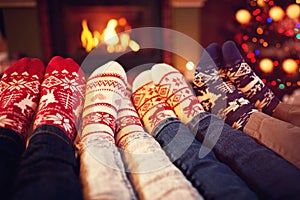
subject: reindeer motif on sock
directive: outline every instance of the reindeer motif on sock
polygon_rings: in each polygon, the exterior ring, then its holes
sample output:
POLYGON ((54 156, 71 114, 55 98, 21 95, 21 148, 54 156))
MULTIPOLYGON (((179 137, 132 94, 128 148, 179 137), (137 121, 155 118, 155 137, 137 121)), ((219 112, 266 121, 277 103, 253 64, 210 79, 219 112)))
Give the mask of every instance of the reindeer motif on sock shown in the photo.
POLYGON ((190 102, 187 106, 183 108, 183 112, 188 116, 186 117, 194 116, 203 110, 199 103, 198 99, 194 97, 191 97, 188 99, 190 102))
POLYGON ((35 96, 30 97, 30 94, 28 94, 25 99, 24 99, 17 103, 14 103, 14 105, 20 108, 23 115, 24 114, 25 116, 25 110, 28 108, 26 107, 33 109, 34 111, 37 105, 33 100, 34 97, 35 99, 35 96))
POLYGON ((156 106, 155 111, 150 115, 148 119, 150 123, 150 124, 153 128, 158 122, 162 121, 162 119, 165 119, 172 116, 165 112, 164 112, 166 109, 166 105, 159 104, 161 105, 156 106))
POLYGON ((48 104, 53 103, 58 103, 58 102, 55 97, 53 93, 54 93, 54 89, 51 90, 51 91, 48 89, 46 89, 47 94, 42 96, 40 100, 41 106, 41 108, 45 106, 48 106, 48 104))

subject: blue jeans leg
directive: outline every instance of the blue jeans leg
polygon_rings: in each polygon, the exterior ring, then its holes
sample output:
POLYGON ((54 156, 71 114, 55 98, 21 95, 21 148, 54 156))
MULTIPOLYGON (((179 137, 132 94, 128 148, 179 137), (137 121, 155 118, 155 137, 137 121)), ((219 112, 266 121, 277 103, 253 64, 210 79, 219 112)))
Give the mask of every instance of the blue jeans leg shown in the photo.
POLYGON ((32 137, 30 139, 28 147, 23 155, 20 164, 20 168, 16 180, 14 191, 14 199, 23 199, 27 200, 38 199, 65 200, 69 199, 71 200, 82 199, 82 196, 80 182, 78 176, 78 164, 76 159, 72 142, 61 129, 50 125, 42 125, 35 130, 32 137))
POLYGON ((213 150, 218 159, 230 166, 243 180, 245 180, 251 189, 256 192, 261 199, 299 199, 300 195, 300 171, 292 165, 276 154, 272 151, 256 142, 255 140, 242 132, 234 129, 228 125, 222 120, 211 114, 206 112, 198 115, 189 123, 189 126, 192 131, 200 141, 205 141, 213 146, 213 150))
POLYGON ((230 200, 237 199, 237 200, 244 199, 257 199, 256 195, 249 189, 245 182, 241 179, 227 166, 222 163, 217 159, 212 151, 203 157, 200 154, 201 143, 196 139, 187 126, 179 121, 178 119, 173 118, 163 121, 154 131, 154 136, 174 164, 179 168, 198 190, 203 195, 205 199, 226 199, 230 200))
POLYGON ((24 144, 21 140, 17 133, 9 129, 4 128, 0 128, 0 183, 0 189, 1 199, 10 199, 12 191, 13 182, 15 178, 20 159, 22 152, 23 154, 24 148, 24 144))

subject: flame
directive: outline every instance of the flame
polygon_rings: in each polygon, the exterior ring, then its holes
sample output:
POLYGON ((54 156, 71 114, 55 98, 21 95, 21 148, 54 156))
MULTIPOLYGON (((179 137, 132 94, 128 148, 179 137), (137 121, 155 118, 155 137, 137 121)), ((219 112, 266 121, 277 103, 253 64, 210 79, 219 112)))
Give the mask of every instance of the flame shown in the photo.
POLYGON ((107 24, 105 29, 103 31, 101 35, 101 33, 97 31, 91 32, 88 26, 87 21, 86 19, 82 20, 81 26, 82 24, 81 40, 83 48, 85 48, 86 52, 90 52, 92 49, 96 47, 102 43, 105 43, 107 52, 111 53, 116 52, 122 52, 129 48, 133 51, 135 52, 139 51, 140 47, 140 45, 135 41, 131 39, 129 34, 123 32, 118 35, 117 30, 116 32, 117 27, 121 26, 125 31, 131 29, 131 28, 128 24, 126 19, 122 17, 123 18, 117 19, 119 20, 114 19, 110 19, 107 24))

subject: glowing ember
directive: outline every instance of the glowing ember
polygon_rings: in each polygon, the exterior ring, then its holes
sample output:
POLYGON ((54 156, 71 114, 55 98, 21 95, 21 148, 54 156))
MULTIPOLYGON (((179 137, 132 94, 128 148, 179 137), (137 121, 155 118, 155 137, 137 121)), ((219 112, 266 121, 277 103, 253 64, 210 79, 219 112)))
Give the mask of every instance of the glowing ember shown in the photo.
POLYGON ((126 19, 125 18, 121 18, 118 20, 114 19, 110 19, 107 24, 106 28, 104 29, 102 33, 95 31, 92 33, 89 28, 87 22, 87 20, 82 20, 82 25, 81 40, 83 48, 85 48, 86 52, 90 52, 93 48, 97 47, 99 44, 104 43, 106 44, 106 48, 107 52, 111 53, 116 52, 122 52, 129 48, 133 51, 135 52, 139 51, 140 47, 138 43, 130 38, 130 35, 127 33, 122 33, 118 34, 116 30, 118 26, 120 26, 125 30, 130 30, 131 28, 128 24, 126 19))

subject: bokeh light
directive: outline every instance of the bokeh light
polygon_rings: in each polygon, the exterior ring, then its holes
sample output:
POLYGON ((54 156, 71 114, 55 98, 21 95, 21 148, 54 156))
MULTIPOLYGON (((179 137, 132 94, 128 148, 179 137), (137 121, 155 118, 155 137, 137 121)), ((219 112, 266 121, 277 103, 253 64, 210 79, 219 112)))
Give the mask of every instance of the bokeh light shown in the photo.
POLYGON ((241 9, 237 11, 235 16, 237 21, 241 24, 247 24, 249 23, 251 19, 251 15, 249 11, 245 9, 241 9))
POLYGON ((284 59, 282 66, 283 70, 287 73, 289 74, 293 74, 297 72, 298 68, 297 62, 293 59, 289 58, 285 60, 284 59))
POLYGON ((269 15, 273 20, 277 22, 278 21, 282 20, 283 16, 284 18, 285 13, 282 8, 278 6, 276 6, 272 7, 269 11, 269 15))
POLYGON ((195 66, 195 65, 192 61, 188 61, 186 64, 186 69, 189 70, 193 70, 195 66))
POLYGON ((292 4, 288 6, 286 10, 286 12, 287 16, 291 18, 291 19, 295 19, 299 18, 300 14, 300 6, 296 4, 292 4))
POLYGON ((259 64, 259 66, 262 72, 267 73, 271 73, 273 71, 274 67, 272 60, 268 58, 265 58, 261 60, 259 64))

